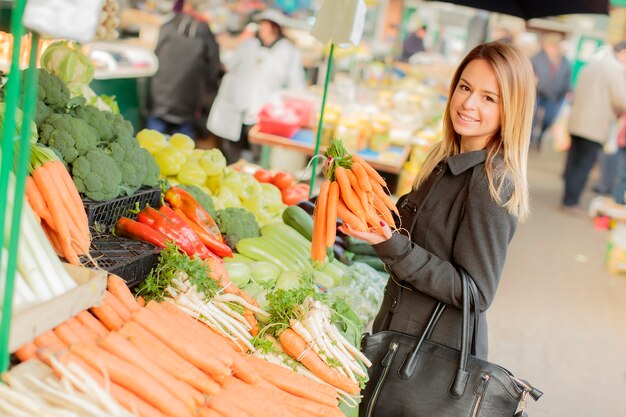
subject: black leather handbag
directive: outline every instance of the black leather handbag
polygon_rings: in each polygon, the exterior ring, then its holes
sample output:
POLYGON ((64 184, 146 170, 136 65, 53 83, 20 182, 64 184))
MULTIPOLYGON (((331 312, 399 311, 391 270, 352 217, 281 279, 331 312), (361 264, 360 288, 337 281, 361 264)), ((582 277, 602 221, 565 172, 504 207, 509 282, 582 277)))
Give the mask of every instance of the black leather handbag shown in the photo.
POLYGON ((369 372, 370 381, 363 392, 363 400, 360 405, 359 417, 524 417, 527 397, 537 400, 543 393, 527 382, 517 378, 504 368, 475 357, 475 347, 476 331, 479 318, 479 301, 475 284, 466 272, 460 269, 463 292, 462 336, 461 351, 430 341, 430 337, 446 306, 442 303, 437 304, 421 337, 417 337, 393 331, 384 331, 363 337, 362 350, 372 363, 369 372), (470 335, 470 310, 473 305, 474 330, 470 335))

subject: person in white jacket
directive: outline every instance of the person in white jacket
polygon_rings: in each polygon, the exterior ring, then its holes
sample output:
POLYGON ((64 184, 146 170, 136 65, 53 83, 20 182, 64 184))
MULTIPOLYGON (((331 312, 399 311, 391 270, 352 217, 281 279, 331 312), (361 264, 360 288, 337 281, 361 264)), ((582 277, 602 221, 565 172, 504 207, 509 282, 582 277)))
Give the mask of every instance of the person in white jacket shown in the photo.
POLYGON ((207 130, 222 139, 221 146, 229 164, 235 162, 241 157, 244 150, 252 150, 251 162, 258 162, 261 153, 258 146, 250 147, 247 136, 250 128, 257 123, 257 115, 262 107, 273 94, 284 88, 292 90, 303 88, 305 84, 301 53, 283 34, 282 27, 286 21, 287 17, 277 10, 267 9, 256 17, 259 23, 257 36, 245 41, 238 47, 229 63, 226 64, 227 70, 210 113, 207 123, 207 130))

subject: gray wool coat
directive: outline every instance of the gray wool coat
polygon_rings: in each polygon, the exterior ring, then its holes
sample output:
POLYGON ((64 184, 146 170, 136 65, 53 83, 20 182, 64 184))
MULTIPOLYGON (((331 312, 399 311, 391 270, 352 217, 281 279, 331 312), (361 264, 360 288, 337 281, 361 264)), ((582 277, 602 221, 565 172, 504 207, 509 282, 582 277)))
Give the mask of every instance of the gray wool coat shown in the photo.
MULTIPOLYGON (((410 230, 412 221, 415 216, 415 226, 410 238, 401 232, 395 232, 389 240, 373 246, 391 274, 380 310, 374 322, 373 331, 391 330, 414 335, 420 335, 439 300, 454 308, 446 308, 431 337, 432 341, 460 350, 461 328, 461 279, 455 265, 462 266, 474 280, 479 291, 481 314, 476 343, 476 356, 486 359, 488 350, 487 324, 485 311, 494 299, 505 260, 508 246, 515 232, 518 219, 491 198, 485 171, 486 150, 456 154, 438 166, 418 190, 414 190, 400 199, 398 205, 402 229, 410 230)), ((505 202, 510 193, 510 189, 503 197, 505 202)), ((501 159, 496 158, 494 164, 502 163, 501 159)))

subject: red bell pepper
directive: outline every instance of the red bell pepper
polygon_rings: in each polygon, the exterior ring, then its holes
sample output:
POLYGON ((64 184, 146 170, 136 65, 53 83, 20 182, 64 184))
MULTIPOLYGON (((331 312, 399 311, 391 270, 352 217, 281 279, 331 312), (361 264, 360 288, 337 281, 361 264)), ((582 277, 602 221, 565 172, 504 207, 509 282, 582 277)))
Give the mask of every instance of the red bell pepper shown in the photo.
POLYGON ((215 222, 202 206, 187 192, 177 187, 171 187, 165 195, 165 199, 172 208, 181 210, 189 220, 196 224, 206 231, 206 233, 200 236, 205 246, 216 254, 222 257, 228 257, 232 256, 232 251, 224 241, 215 222))
MULTIPOLYGON (((195 223, 190 220, 180 209, 174 209, 175 213, 191 228, 204 244, 205 240, 206 241, 214 240, 214 238, 207 233, 204 229, 195 223)), ((215 253, 215 257, 221 261, 223 259, 215 253)), ((232 249, 229 255, 223 255, 225 256, 232 257, 232 249)), ((213 254, 209 247, 207 245, 207 249, 213 254)))
POLYGON ((160 248, 165 248, 168 240, 162 233, 145 224, 137 222, 126 217, 122 217, 116 222, 115 229, 115 234, 118 236, 125 237, 134 240, 149 242, 160 248))
POLYGON ((150 207, 146 207, 138 214, 138 221, 160 232, 169 240, 173 241, 186 253, 191 256, 195 255, 196 251, 190 241, 179 233, 165 216, 155 209, 150 207))
POLYGON ((159 212, 167 218, 179 233, 182 236, 186 237, 191 243, 202 260, 209 256, 209 250, 204 245, 198 236, 186 222, 173 210, 165 205, 160 207, 159 212))

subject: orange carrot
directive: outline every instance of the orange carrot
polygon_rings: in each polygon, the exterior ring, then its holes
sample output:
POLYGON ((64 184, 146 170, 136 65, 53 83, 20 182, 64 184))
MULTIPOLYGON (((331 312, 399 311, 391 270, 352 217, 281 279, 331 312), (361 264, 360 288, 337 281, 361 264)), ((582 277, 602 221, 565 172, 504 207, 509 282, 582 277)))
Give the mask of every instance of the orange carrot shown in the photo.
POLYGON ((185 382, 201 392, 210 395, 217 395, 220 391, 219 386, 206 375, 193 365, 171 349, 151 333, 136 322, 131 321, 125 324, 122 328, 119 333, 133 344, 148 357, 152 358, 159 366, 180 380, 185 382))
POLYGON ((86 213, 79 193, 67 169, 61 161, 55 161, 49 166, 58 174, 58 178, 63 182, 64 189, 73 205, 73 214, 78 215, 78 222, 81 226, 81 230, 89 237, 89 233, 88 218, 86 213))
POLYGON ((397 209, 395 205, 389 196, 390 195, 387 195, 383 189, 380 184, 376 183, 374 180, 370 179, 370 184, 371 182, 373 192, 377 195, 390 210, 396 212, 394 213, 399 214, 397 209))
POLYGON ((385 180, 378 172, 359 156, 353 153, 352 158, 353 162, 360 164, 364 169, 370 178, 375 180, 380 186, 386 187, 387 185, 385 180))
POLYGON ((291 329, 289 327, 281 333, 279 339, 284 350, 288 354, 293 358, 300 361, 306 367, 317 376, 326 382, 353 395, 359 394, 360 389, 358 385, 353 383, 349 378, 343 375, 323 362, 315 352, 309 349, 306 341, 291 329))
POLYGON ((32 342, 24 345, 19 348, 15 353, 15 355, 19 361, 23 362, 27 361, 36 357, 37 346, 32 342))
POLYGON ((34 180, 31 176, 26 176, 26 183, 25 194, 31 207, 36 214, 40 217, 40 219, 46 222, 50 228, 54 230, 55 228, 54 222, 52 218, 46 203, 34 180))
POLYGON ((54 250, 57 255, 62 257, 64 253, 55 231, 50 228, 47 222, 42 222, 41 224, 42 228, 54 250))
POLYGON ((147 309, 152 311, 163 321, 172 326, 180 326, 189 330, 189 334, 193 334, 193 337, 199 339, 204 344, 218 351, 224 364, 228 366, 232 365, 232 357, 234 353, 230 347, 225 343, 227 339, 216 333, 210 328, 201 322, 185 313, 173 304, 169 302, 158 303, 154 301, 150 301, 146 306, 147 309))
POLYGON ((346 417, 338 408, 337 405, 331 406, 321 404, 313 400, 298 397, 281 390, 271 389, 263 387, 255 387, 259 394, 261 394, 268 398, 295 408, 302 411, 318 417, 346 417))
POLYGON ((35 345, 40 348, 48 348, 54 350, 63 350, 67 348, 67 346, 51 329, 41 334, 34 339, 35 345))
POLYGON ((314 211, 313 234, 312 239, 311 258, 313 262, 323 262, 326 258, 326 210, 330 185, 330 180, 326 179, 322 184, 317 198, 314 211))
POLYGON ((337 207, 339 196, 339 187, 337 182, 333 181, 330 185, 328 195, 328 199, 326 211, 326 241, 325 243, 327 247, 332 247, 335 243, 337 224, 337 207))
POLYGON ((268 362, 253 355, 247 355, 246 360, 253 365, 262 376, 277 387, 291 394, 299 397, 306 398, 333 407, 338 406, 337 391, 329 385, 322 384, 282 366, 268 362))
POLYGON ((351 186, 349 178, 345 168, 341 167, 337 167, 335 170, 335 176, 340 188, 340 194, 345 204, 355 216, 359 218, 361 222, 366 223, 366 219, 363 206, 362 206, 358 197, 351 186))
POLYGON ((240 355, 233 355, 233 363, 231 367, 235 376, 241 380, 251 385, 256 385, 264 381, 260 374, 240 355))
POLYGON ((112 307, 107 304, 103 304, 102 306, 98 307, 92 307, 90 310, 102 323, 106 328, 112 331, 120 329, 124 322, 121 318, 115 311, 112 307))
POLYGON ((100 346, 109 352, 143 369, 149 375, 159 382, 173 395, 185 404, 193 412, 197 406, 204 404, 204 399, 202 395, 184 382, 177 379, 157 365, 154 361, 154 358, 149 358, 127 339, 117 333, 111 332, 99 342, 100 346))
POLYGON ((386 223, 390 225, 391 228, 395 227, 395 222, 390 210, 388 208, 376 193, 371 193, 371 200, 378 214, 383 218, 386 223))
MULTIPOLYGON (((211 408, 207 409, 214 412, 220 416, 229 417, 250 417, 251 415, 238 407, 238 403, 234 403, 231 401, 229 401, 222 397, 213 397, 208 405, 211 408)), ((201 410, 200 416, 203 415, 201 410)))
POLYGON ((219 382, 226 376, 231 374, 230 368, 222 362, 223 356, 215 357, 215 351, 206 346, 196 343, 193 336, 182 330, 180 326, 171 326, 168 322, 161 319, 153 312, 145 308, 133 311, 132 316, 133 321, 139 323, 177 353, 219 382))
POLYGON ((79 338, 83 342, 88 343, 92 343, 96 341, 97 336, 94 332, 90 332, 76 317, 72 317, 65 322, 79 338))
POLYGON ((140 307, 144 307, 146 303, 144 298, 140 296, 139 295, 136 299, 137 303, 140 307))
POLYGON ((359 231, 366 231, 367 227, 365 222, 363 222, 350 211, 346 206, 342 198, 340 197, 337 203, 337 215, 342 221, 344 223, 359 231))
POLYGON ((199 410, 199 412, 198 416, 201 417, 226 417, 225 415, 221 414, 214 410, 210 408, 203 408, 199 410))
POLYGON ((123 279, 118 276, 114 274, 108 274, 107 289, 131 312, 139 308, 137 302, 130 291, 126 283, 123 279))
MULTIPOLYGON (((108 390, 115 400, 123 407, 132 412, 136 412, 141 417, 165 417, 165 415, 155 408, 127 390, 105 378, 102 373, 102 369, 95 369, 84 361, 79 357, 68 350, 57 352, 53 355, 61 364, 67 366, 71 364, 77 365, 84 371, 101 387, 108 390)), ((63 376, 60 371, 49 359, 46 353, 53 353, 45 350, 39 350, 38 355, 39 359, 53 368, 59 377, 63 376)))
POLYGON ((170 417, 193 417, 193 412, 187 408, 184 404, 170 393, 163 385, 140 368, 100 348, 96 345, 80 344, 70 345, 70 350, 86 362, 97 369, 101 367, 105 369, 112 381, 118 384, 132 392, 170 417))
POLYGON ((33 171, 32 176, 38 188, 42 194, 50 210, 63 252, 64 256, 68 262, 74 265, 81 265, 78 257, 71 245, 71 236, 69 228, 69 215, 65 210, 62 202, 59 198, 59 190, 56 189, 54 182, 50 177, 50 172, 41 166, 33 171))
POLYGON ((79 343, 83 342, 78 334, 76 334, 72 328, 66 323, 62 323, 54 329, 55 335, 65 344, 69 346, 79 343))
POLYGON ((355 194, 359 200, 361 206, 363 209, 367 220, 367 214, 371 214, 372 210, 367 197, 367 193, 361 188, 359 184, 355 174, 350 170, 346 170, 347 175, 351 186, 355 194))
POLYGON ((254 336, 258 335, 259 330, 258 326, 258 322, 252 311, 246 308, 244 312, 243 316, 247 323, 253 328, 250 329, 250 333, 253 337, 254 336))
POLYGON ((99 337, 104 337, 108 334, 109 330, 99 321, 91 314, 85 310, 77 314, 76 318, 86 327, 92 330, 99 337))
POLYGON ((354 162, 351 169, 354 173, 358 181, 360 188, 367 192, 372 192, 371 186, 367 172, 363 166, 359 163, 354 162))
POLYGON ((130 311, 126 306, 122 304, 122 302, 106 289, 104 299, 104 303, 110 306, 120 317, 124 322, 129 321, 131 317, 130 311))

